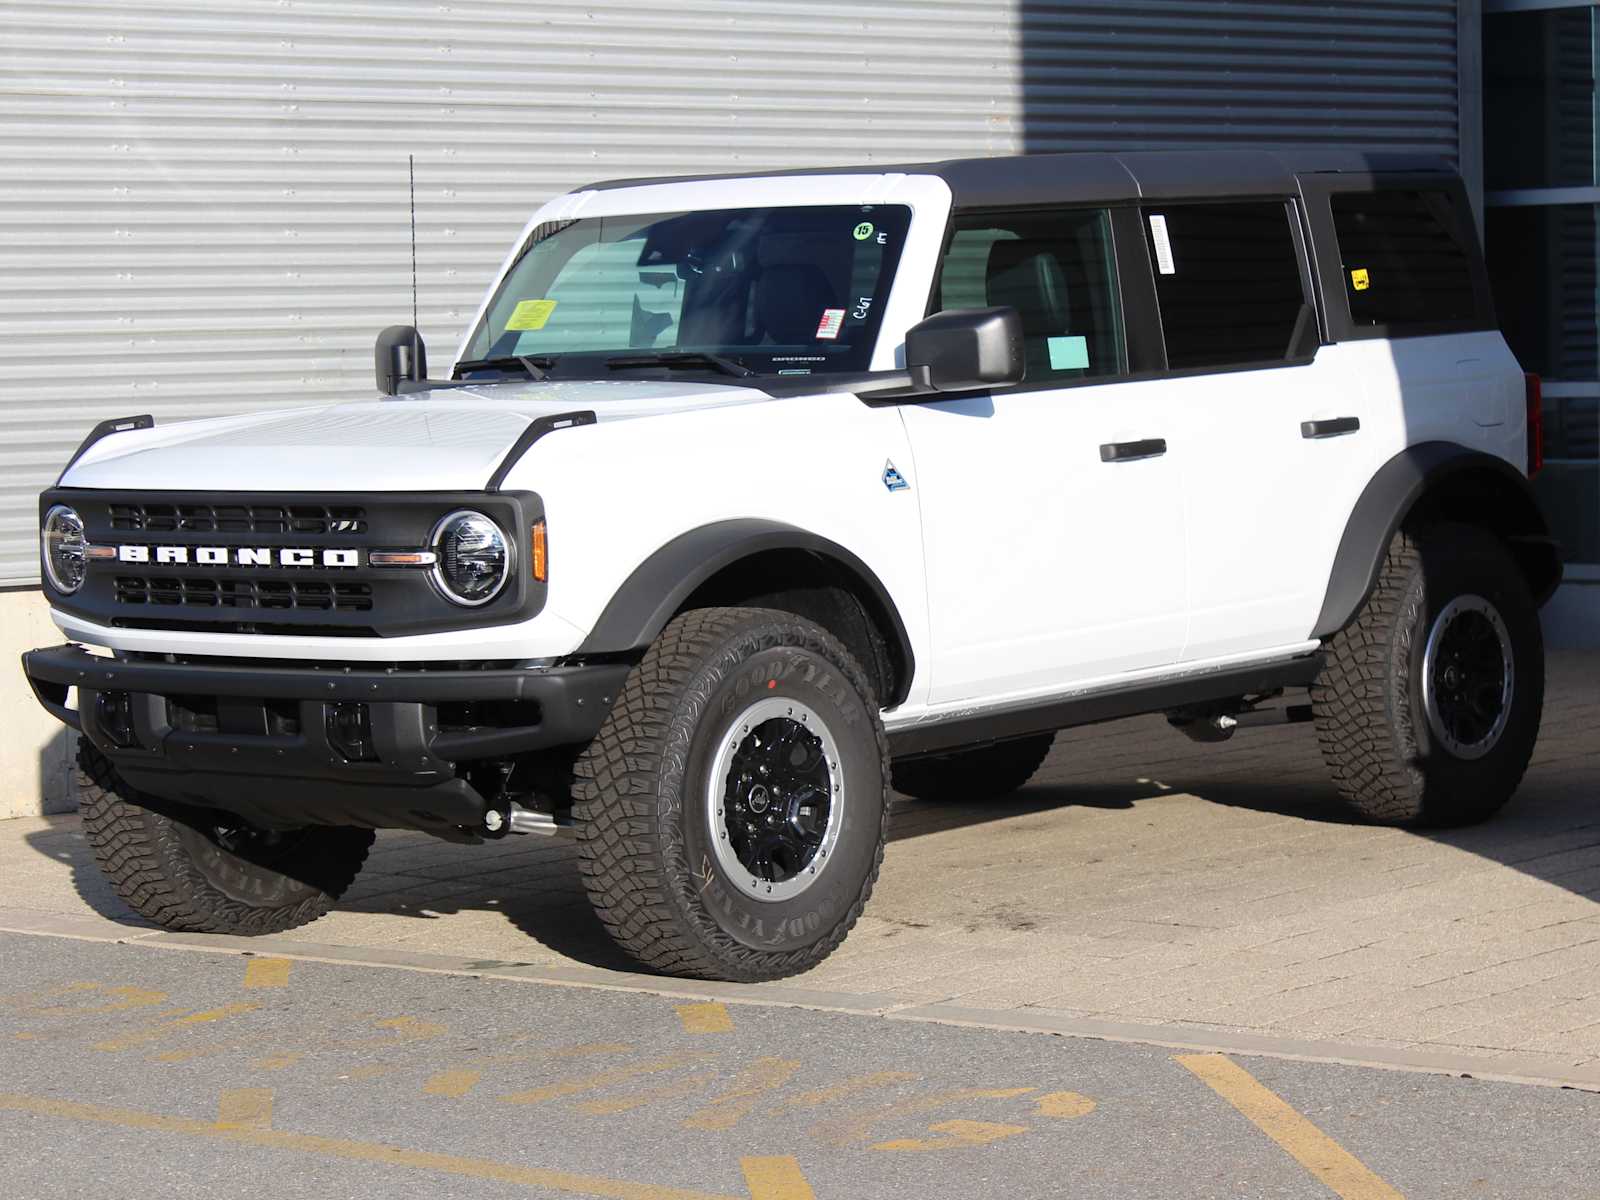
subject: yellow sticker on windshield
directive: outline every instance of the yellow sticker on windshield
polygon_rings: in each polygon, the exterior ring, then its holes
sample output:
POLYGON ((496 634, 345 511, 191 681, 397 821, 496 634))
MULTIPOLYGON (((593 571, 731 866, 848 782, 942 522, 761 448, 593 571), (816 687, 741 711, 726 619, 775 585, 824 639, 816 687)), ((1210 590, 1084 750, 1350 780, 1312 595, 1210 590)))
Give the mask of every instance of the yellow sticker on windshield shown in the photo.
POLYGON ((1351 281, 1353 289, 1357 291, 1367 290, 1370 286, 1370 276, 1367 268, 1356 268, 1351 270, 1351 281))
POLYGON ((534 331, 544 328, 557 305, 557 301, 548 299, 534 299, 519 302, 505 325, 507 331, 534 331))

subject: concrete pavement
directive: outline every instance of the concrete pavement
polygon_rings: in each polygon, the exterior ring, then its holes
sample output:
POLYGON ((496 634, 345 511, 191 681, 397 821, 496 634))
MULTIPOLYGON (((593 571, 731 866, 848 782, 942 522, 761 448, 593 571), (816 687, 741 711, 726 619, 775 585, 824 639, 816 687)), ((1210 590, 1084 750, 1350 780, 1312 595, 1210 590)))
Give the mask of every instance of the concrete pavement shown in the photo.
MULTIPOLYGON (((1196 747, 1152 717, 1064 733, 1041 775, 1017 796, 956 806, 898 803, 882 877, 869 912, 838 954, 802 979, 752 988, 710 987, 633 976, 587 912, 570 844, 528 838, 462 848, 407 834, 382 834, 368 867, 337 912, 270 943, 269 952, 457 970, 506 970, 525 977, 907 1015, 972 1023, 1600 1086, 1600 654, 1570 653, 1552 657, 1544 734, 1522 791, 1499 820, 1471 829, 1429 835, 1352 825, 1335 808, 1309 725, 1242 731, 1226 746, 1196 747)), ((226 946, 226 940, 158 936, 129 915, 100 880, 72 816, 0 823, 0 927, 226 946)))

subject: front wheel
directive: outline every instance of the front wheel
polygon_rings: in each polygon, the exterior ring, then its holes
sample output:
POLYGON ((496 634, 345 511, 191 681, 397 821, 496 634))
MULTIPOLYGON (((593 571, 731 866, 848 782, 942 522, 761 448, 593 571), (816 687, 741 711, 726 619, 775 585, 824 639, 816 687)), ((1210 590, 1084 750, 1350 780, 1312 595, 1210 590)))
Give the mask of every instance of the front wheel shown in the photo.
POLYGON ((108 759, 85 739, 79 739, 81 822, 85 836, 111 888, 138 914, 168 930, 241 935, 271 934, 303 925, 325 914, 356 877, 374 840, 374 830, 345 827, 320 827, 281 831, 259 830, 224 812, 172 807, 134 791, 117 775, 108 759), (152 804, 172 812, 156 812, 152 804))
POLYGON ((1323 756, 1346 803, 1363 818, 1383 823, 1425 826, 1461 825, 1483 820, 1499 810, 1514 793, 1531 757, 1540 727, 1544 679, 1543 643, 1537 610, 1517 564, 1497 537, 1474 527, 1442 524, 1394 535, 1373 592, 1352 624, 1331 639, 1311 698, 1323 756))
POLYGON ((724 608, 691 611, 671 621, 630 675, 605 724, 577 763, 575 795, 584 882, 598 916, 618 945, 647 967, 669 974, 737 981, 772 979, 804 971, 823 959, 843 940, 869 898, 882 859, 888 813, 886 744, 873 692, 861 667, 837 640, 813 623, 773 610, 724 608))

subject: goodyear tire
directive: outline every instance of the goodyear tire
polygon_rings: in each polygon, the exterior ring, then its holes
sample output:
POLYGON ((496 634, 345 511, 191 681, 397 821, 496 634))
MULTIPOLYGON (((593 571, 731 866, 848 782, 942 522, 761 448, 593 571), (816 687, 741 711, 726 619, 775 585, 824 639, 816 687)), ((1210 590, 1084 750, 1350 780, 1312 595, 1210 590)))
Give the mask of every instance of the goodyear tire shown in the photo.
POLYGON ((891 778, 895 790, 918 799, 941 803, 968 802, 1004 797, 1023 787, 1042 765, 1052 746, 1054 737, 1053 733, 1004 742, 954 753, 895 761, 891 778))
POLYGON ((79 739, 80 799, 84 835, 113 890, 138 914, 169 930, 244 935, 270 934, 302 925, 323 916, 357 876, 375 836, 372 830, 325 826, 272 834, 252 829, 224 813, 172 808, 132 790, 116 774, 109 761, 85 739, 79 739), (151 803, 168 810, 173 816, 153 810, 151 803))
POLYGON ((887 751, 875 697, 861 667, 838 641, 813 623, 775 610, 722 608, 690 611, 671 621, 630 675, 606 723, 577 763, 574 815, 580 829, 583 878, 597 915, 618 944, 645 967, 675 975, 738 981, 773 979, 804 971, 823 959, 844 939, 868 900, 881 864, 887 824, 887 751))
POLYGON ((1523 576, 1505 546, 1490 533, 1470 526, 1440 524, 1394 536, 1373 592, 1354 621, 1330 641, 1312 699, 1322 755, 1346 804, 1363 818, 1379 823, 1421 826, 1461 825, 1483 820, 1499 810, 1515 792, 1530 759, 1540 726, 1544 680, 1543 644, 1537 610, 1523 576))

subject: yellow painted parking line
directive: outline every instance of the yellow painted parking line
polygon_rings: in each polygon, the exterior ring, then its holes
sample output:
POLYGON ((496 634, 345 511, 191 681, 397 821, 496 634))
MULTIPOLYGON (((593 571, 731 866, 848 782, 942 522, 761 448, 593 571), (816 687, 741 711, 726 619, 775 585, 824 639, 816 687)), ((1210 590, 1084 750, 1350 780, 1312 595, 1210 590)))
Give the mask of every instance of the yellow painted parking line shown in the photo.
POLYGON ((273 1102, 273 1091, 266 1088, 241 1088, 222 1091, 219 1101, 219 1112, 217 1124, 222 1127, 236 1129, 270 1129, 271 1125, 273 1102))
POLYGON ((439 1072, 431 1076, 424 1084, 422 1090, 424 1094, 452 1098, 458 1098, 467 1094, 482 1078, 481 1071, 456 1069, 439 1072))
POLYGON ((570 1078, 529 1090, 500 1096, 499 1101, 516 1104, 535 1104, 599 1089, 613 1084, 625 1082, 640 1076, 657 1073, 704 1060, 705 1054, 685 1054, 616 1068, 585 1076, 570 1078))
POLYGON ((747 1157, 740 1160, 751 1200, 814 1200, 814 1194, 794 1157, 747 1157))
POLYGON ((724 1004, 715 1002, 681 1004, 674 1006, 686 1033, 717 1033, 732 1032, 734 1026, 729 1012, 724 1004))
POLYGON ((246 968, 243 987, 247 989, 282 987, 286 985, 292 965, 292 961, 284 958, 252 958, 246 968))
POLYGON ((786 1060, 768 1056, 759 1058, 738 1073, 725 1091, 682 1122, 683 1128, 710 1131, 730 1130, 773 1092, 784 1086, 801 1066, 798 1060, 786 1060))
POLYGON ((259 1008, 260 1004, 240 1002, 201 1012, 190 1013, 156 1025, 138 1029, 94 1044, 94 1049, 104 1051, 118 1051, 132 1048, 156 1040, 167 1033, 189 1025, 212 1023, 259 1008))
POLYGON ((1342 1200, 1403 1200, 1402 1195, 1238 1064, 1222 1054, 1174 1055, 1176 1061, 1193 1073, 1267 1135, 1342 1200))
MULTIPOLYGON (((257 1128, 237 1128, 199 1120, 89 1104, 0 1092, 0 1111, 19 1111, 41 1116, 164 1133, 177 1134, 336 1159, 424 1170, 462 1177, 501 1182, 562 1193, 606 1198, 610 1200, 736 1200, 724 1195, 408 1149, 392 1145, 257 1128)), ((810 1200, 810 1189, 804 1191, 753 1193, 755 1200, 810 1200)))

